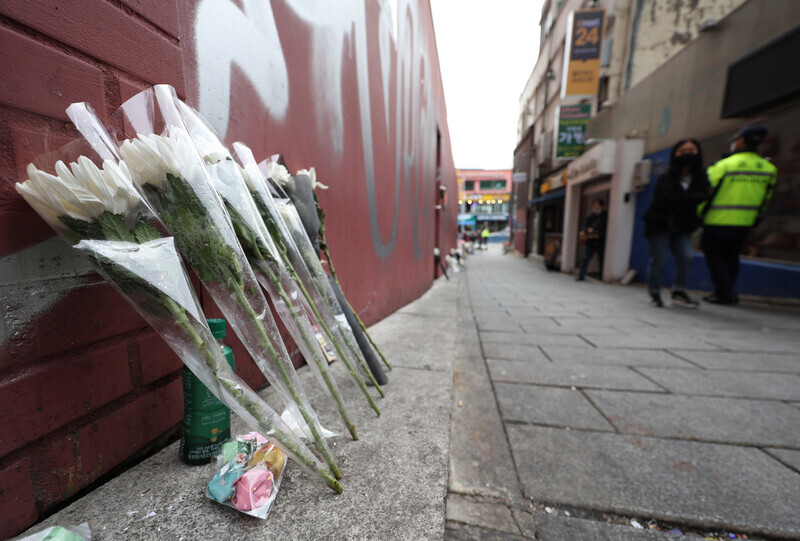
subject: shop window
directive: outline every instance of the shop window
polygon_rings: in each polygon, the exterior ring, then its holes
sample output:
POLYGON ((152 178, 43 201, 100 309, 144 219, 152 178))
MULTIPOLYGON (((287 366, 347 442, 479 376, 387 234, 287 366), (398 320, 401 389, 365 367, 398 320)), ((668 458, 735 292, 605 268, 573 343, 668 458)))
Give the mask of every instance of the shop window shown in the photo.
POLYGON ((480 181, 480 188, 482 191, 489 190, 502 190, 506 188, 506 180, 486 180, 484 181, 480 181))
POLYGON ((474 191, 475 189, 475 181, 464 181, 464 190, 467 191, 474 191))

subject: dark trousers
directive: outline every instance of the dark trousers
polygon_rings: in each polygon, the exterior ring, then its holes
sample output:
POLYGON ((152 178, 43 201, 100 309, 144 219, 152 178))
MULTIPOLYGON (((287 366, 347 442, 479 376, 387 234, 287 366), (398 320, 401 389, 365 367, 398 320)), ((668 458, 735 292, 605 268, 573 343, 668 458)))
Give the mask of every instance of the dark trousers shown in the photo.
POLYGON ((647 280, 649 292, 653 294, 659 293, 661 288, 661 280, 668 258, 669 252, 672 252, 675 264, 675 270, 673 282, 673 291, 685 291, 691 266, 692 255, 691 236, 687 234, 670 233, 665 231, 647 236, 646 239, 648 243, 650 254, 647 270, 647 280))
POLYGON ((739 272, 739 257, 743 247, 750 228, 737 226, 705 226, 702 235, 702 247, 715 290, 716 294, 727 301, 733 299, 734 293, 734 288, 739 272))
POLYGON ((597 254, 600 275, 602 278, 603 261, 604 255, 603 251, 604 245, 597 243, 591 243, 586 246, 579 269, 579 277, 584 278, 586 274, 589 264, 593 255, 597 254))

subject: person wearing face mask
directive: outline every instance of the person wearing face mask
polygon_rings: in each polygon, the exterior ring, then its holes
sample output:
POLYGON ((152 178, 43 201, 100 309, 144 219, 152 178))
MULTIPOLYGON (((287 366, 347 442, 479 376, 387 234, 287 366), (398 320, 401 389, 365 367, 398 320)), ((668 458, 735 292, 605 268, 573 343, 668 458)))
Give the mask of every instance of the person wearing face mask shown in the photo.
POLYGON ((715 291, 703 299, 709 302, 719 304, 735 304, 739 300, 734 288, 739 273, 739 256, 744 246, 747 235, 765 211, 771 197, 777 177, 777 168, 758 154, 758 148, 767 136, 767 130, 759 126, 746 126, 738 130, 731 143, 731 154, 709 167, 707 171, 712 187, 712 192, 707 202, 700 206, 699 211, 703 219, 702 246, 715 291))
POLYGON ((650 256, 647 271, 647 282, 652 306, 663 307, 663 301, 660 294, 662 277, 670 250, 676 263, 671 297, 673 305, 689 308, 696 308, 700 305, 686 293, 686 285, 691 265, 692 252, 691 235, 701 224, 697 212, 697 206, 708 198, 711 186, 704 170, 700 143, 693 139, 684 139, 676 143, 672 149, 668 168, 656 181, 650 206, 643 216, 645 223, 645 236, 648 243, 650 256))

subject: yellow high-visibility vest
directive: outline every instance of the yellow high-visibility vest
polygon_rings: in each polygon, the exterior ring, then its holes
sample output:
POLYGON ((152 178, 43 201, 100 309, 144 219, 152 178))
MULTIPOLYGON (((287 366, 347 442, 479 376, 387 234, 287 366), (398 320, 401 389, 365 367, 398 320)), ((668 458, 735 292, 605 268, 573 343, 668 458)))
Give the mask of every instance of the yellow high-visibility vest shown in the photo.
MULTIPOLYGON (((747 151, 736 153, 711 165, 707 171, 713 194, 704 218, 704 225, 744 226, 748 227, 753 225, 758 217, 764 210, 771 197, 777 176, 777 167, 754 152, 747 151)), ((706 202, 698 208, 702 213, 706 202)))

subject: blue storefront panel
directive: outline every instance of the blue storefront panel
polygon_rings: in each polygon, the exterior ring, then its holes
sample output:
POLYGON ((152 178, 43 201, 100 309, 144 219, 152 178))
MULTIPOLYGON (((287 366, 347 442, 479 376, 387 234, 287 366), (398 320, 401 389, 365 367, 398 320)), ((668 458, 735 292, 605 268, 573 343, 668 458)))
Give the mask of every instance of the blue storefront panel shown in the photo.
MULTIPOLYGON (((741 259, 740 273, 736 288, 739 294, 775 297, 800 298, 800 266, 753 259, 741 259)), ((631 247, 630 268, 637 270, 637 281, 644 283, 646 279, 646 272, 649 255, 647 243, 644 234, 644 222, 642 218, 650 204, 656 179, 668 163, 670 149, 665 149, 643 157, 653 162, 651 180, 648 186, 636 196, 636 217, 631 247)), ((713 289, 704 256, 701 252, 695 252, 693 256, 692 268, 687 286, 691 289, 709 291, 713 289)), ((663 287, 668 287, 672 284, 673 264, 671 255, 662 282, 663 287)))

